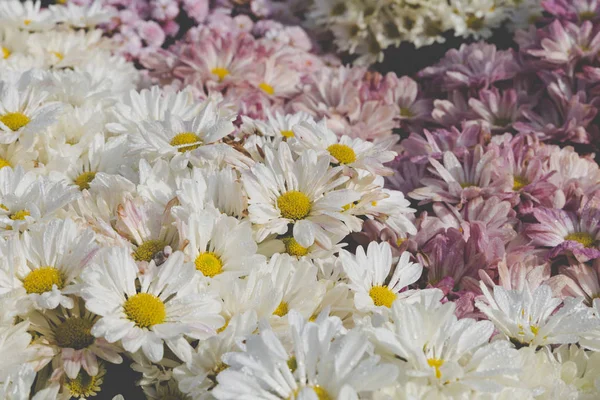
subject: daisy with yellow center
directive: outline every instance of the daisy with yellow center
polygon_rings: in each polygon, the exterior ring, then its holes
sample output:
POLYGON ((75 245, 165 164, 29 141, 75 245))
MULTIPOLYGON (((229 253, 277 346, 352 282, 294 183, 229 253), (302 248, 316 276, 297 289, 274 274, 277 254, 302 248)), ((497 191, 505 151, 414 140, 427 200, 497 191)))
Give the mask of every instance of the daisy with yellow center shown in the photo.
POLYGON ((79 398, 83 399, 98 395, 101 391, 101 386, 103 382, 106 371, 103 365, 100 363, 99 372, 96 376, 91 376, 84 371, 80 371, 75 379, 67 378, 64 386, 69 391, 72 398, 79 398))
POLYGON ((222 139, 234 131, 234 126, 230 119, 221 117, 217 108, 216 102, 212 100, 207 100, 199 107, 199 111, 193 119, 189 120, 184 119, 177 115, 166 112, 164 120, 158 121, 143 121, 136 127, 140 137, 132 145, 132 151, 138 152, 146 158, 168 157, 176 159, 175 163, 182 168, 187 167, 190 158, 198 157, 205 159, 214 158, 216 152, 225 145, 221 143, 222 139))
POLYGON ((358 392, 365 393, 360 376, 378 376, 369 383, 369 392, 393 383, 399 372, 395 366, 381 362, 379 356, 372 355, 367 337, 356 329, 342 335, 343 326, 339 318, 323 315, 313 322, 308 322, 296 309, 288 312, 289 324, 281 334, 269 327, 262 326, 259 332, 246 336, 244 347, 225 354, 222 359, 229 367, 218 376, 217 384, 212 393, 218 399, 234 399, 244 395, 249 398, 276 398, 290 400, 314 398, 321 400, 348 399, 358 399, 358 392), (286 338, 285 346, 281 343, 282 337, 286 338))
POLYGON ((396 300, 406 298, 414 293, 410 290, 404 290, 420 278, 422 271, 422 265, 410 262, 410 253, 404 252, 393 270, 392 276, 388 279, 393 266, 391 248, 389 244, 385 242, 378 244, 372 241, 365 252, 362 246, 358 248, 355 256, 344 250, 340 254, 340 259, 344 270, 348 276, 350 289, 354 292, 354 303, 358 310, 390 309, 396 300))
POLYGON ((199 296, 198 289, 193 279, 196 272, 193 266, 183 262, 183 252, 172 253, 160 267, 155 267, 152 262, 143 277, 138 277, 139 270, 131 254, 124 248, 111 248, 101 252, 96 258, 89 275, 83 274, 84 285, 83 296, 90 311, 101 316, 90 332, 96 337, 103 337, 110 342, 120 341, 124 349, 129 352, 136 352, 141 348, 145 355, 153 362, 159 362, 163 357, 163 347, 165 343, 181 360, 188 360, 191 355, 189 344, 184 338, 203 339, 215 333, 224 323, 224 319, 219 314, 221 310, 221 302, 211 295, 199 296), (177 327, 177 334, 173 335, 172 330, 162 326, 177 327), (118 334, 114 329, 119 326, 118 334))
POLYGON ((0 283, 0 291, 16 285, 20 282, 23 292, 31 301, 34 308, 40 310, 54 310, 60 305, 66 308, 72 308, 74 304, 72 298, 67 293, 72 290, 75 279, 86 265, 89 256, 95 252, 94 239, 94 233, 88 229, 82 229, 73 220, 52 220, 48 222, 34 225, 22 233, 22 237, 14 237, 9 240, 0 242, 0 252, 10 263, 4 260, 0 263, 0 270, 13 271, 10 276, 16 276, 16 283, 0 283), (2 288, 4 284, 8 284, 7 288, 2 288))
POLYGON ((233 316, 225 328, 216 335, 199 343, 197 349, 193 353, 191 362, 187 364, 182 364, 173 370, 173 376, 181 389, 189 396, 184 398, 203 396, 217 385, 217 378, 222 371, 227 371, 230 366, 222 360, 222 356, 227 353, 238 349, 237 344, 237 338, 249 336, 256 332, 257 324, 257 319, 256 314, 254 310, 240 313, 233 316))
POLYGON ((251 225, 247 222, 241 222, 237 219, 220 213, 212 209, 208 209, 185 216, 186 224, 182 224, 180 233, 182 240, 188 244, 183 251, 186 256, 186 260, 204 277, 226 281, 247 275, 251 269, 258 268, 265 260, 264 256, 256 254, 258 247, 253 238, 251 225))
MULTIPOLYGON (((38 77, 31 71, 22 73, 18 79, 2 81, 0 77, 0 143, 14 143, 18 140, 28 148, 33 142, 35 136, 43 133, 45 129, 53 123, 61 108, 59 103, 46 100, 50 94, 43 90, 38 77)), ((6 50, 0 50, 0 58, 6 57, 6 50)))
POLYGON ((54 353, 56 358, 61 360, 60 364, 64 366, 64 371, 69 379, 76 380, 83 370, 88 376, 93 377, 99 374, 99 358, 114 363, 121 363, 123 358, 118 354, 121 350, 116 346, 108 343, 102 339, 96 339, 91 333, 91 329, 99 318, 86 310, 82 299, 77 299, 72 310, 60 307, 54 310, 47 310, 43 312, 37 311, 30 316, 32 322, 31 329, 36 337, 39 337, 38 346, 48 348, 48 352, 54 353))
POLYGON ((272 286, 271 297, 273 298, 272 307, 272 316, 271 321, 274 328, 285 326, 290 311, 295 310, 303 314, 308 318, 315 313, 325 295, 326 291, 325 282, 317 280, 317 269, 314 264, 305 259, 298 260, 285 254, 276 254, 271 257, 268 263, 264 268, 265 273, 271 278, 272 286))
POLYGON ((384 353, 402 361, 402 367, 408 376, 420 376, 436 395, 451 398, 457 395, 469 395, 474 392, 469 383, 475 380, 480 384, 497 384, 499 379, 515 379, 521 370, 512 366, 521 359, 519 353, 509 342, 501 340, 490 341, 495 332, 494 325, 488 320, 479 321, 469 318, 458 319, 455 314, 457 305, 452 302, 441 303, 444 293, 438 289, 428 289, 420 292, 420 296, 409 302, 395 302, 388 314, 389 322, 370 328, 374 344, 384 353))
POLYGON ((383 164, 392 161, 397 154, 389 149, 397 142, 397 138, 393 137, 375 142, 368 142, 358 138, 352 138, 348 136, 343 136, 339 137, 331 130, 327 126, 325 120, 317 123, 308 120, 298 124, 294 129, 295 137, 299 146, 308 149, 312 149, 320 153, 328 155, 332 164, 339 165, 362 170, 366 170, 379 175, 389 175, 393 172, 383 164))
POLYGON ((131 255, 135 261, 149 263, 153 261, 160 263, 171 247, 175 248, 178 242, 176 228, 164 221, 164 207, 154 202, 146 201, 139 197, 137 198, 129 198, 117 206, 117 232, 131 241, 132 245, 131 255))
POLYGON ((65 181, 55 180, 40 175, 34 171, 26 172, 20 164, 12 168, 0 168, 0 225, 0 230, 24 231, 37 222, 51 218, 53 214, 78 197, 79 193, 73 185, 68 185, 65 181))
POLYGON ((301 248, 309 248, 315 241, 315 237, 322 238, 321 245, 325 248, 332 248, 331 236, 343 236, 350 231, 344 222, 343 205, 358 200, 360 194, 348 189, 337 189, 349 178, 340 174, 343 168, 331 165, 329 156, 319 155, 312 150, 303 151, 297 159, 293 157, 288 143, 282 142, 272 147, 264 146, 265 164, 258 164, 249 170, 242 171, 242 182, 248 196, 248 209, 250 221, 257 225, 257 241, 262 242, 269 234, 290 235, 295 240, 294 249, 302 252, 301 248), (291 232, 287 232, 289 223, 293 225, 291 232))

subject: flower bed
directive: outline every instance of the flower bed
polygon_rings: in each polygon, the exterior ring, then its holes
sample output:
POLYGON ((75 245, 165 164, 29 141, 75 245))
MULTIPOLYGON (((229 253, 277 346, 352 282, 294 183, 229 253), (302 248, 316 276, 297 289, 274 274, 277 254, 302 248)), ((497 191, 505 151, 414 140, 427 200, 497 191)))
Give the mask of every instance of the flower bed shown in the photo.
POLYGON ((368 2, 317 1, 307 10, 302 2, 157 0, 153 1, 75 0, 46 7, 38 2, 0 1, 0 398, 5 399, 226 399, 592 399, 600 397, 600 171, 595 155, 600 143, 598 124, 600 9, 593 1, 504 2, 494 9, 485 1, 451 1, 453 9, 414 1, 399 9, 390 2, 367 14, 368 2), (382 19, 394 19, 397 31, 404 29, 395 15, 414 15, 425 31, 434 11, 459 35, 482 34, 511 16, 515 48, 501 49, 484 41, 464 43, 411 77, 344 64, 348 56, 331 50, 359 52, 358 65, 380 59, 342 32, 359 19, 361 40, 375 34, 380 49, 407 40, 423 45, 438 39, 413 28, 396 41, 376 34, 382 19))

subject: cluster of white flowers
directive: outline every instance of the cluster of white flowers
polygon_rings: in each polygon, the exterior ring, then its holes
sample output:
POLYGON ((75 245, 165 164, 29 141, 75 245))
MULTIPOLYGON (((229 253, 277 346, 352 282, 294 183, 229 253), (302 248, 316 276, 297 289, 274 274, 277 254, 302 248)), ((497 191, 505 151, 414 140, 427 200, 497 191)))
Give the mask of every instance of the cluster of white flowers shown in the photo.
POLYGON ((441 289, 410 290, 424 270, 407 252, 395 258, 388 243, 371 243, 352 252, 345 251, 348 234, 360 231, 365 220, 375 220, 402 236, 416 233, 413 211, 401 192, 383 189, 383 176, 392 172, 383 165, 394 159, 395 138, 372 142, 337 135, 305 114, 271 116, 267 121, 239 120, 217 97, 198 104, 189 91, 170 93, 156 87, 135 91, 138 74, 131 64, 109 54, 110 42, 88 26, 102 10, 56 7, 48 13, 9 1, 0 3, 1 40, 4 57, 0 61, 0 398, 9 400, 89 398, 111 383, 104 376, 111 364, 128 363, 143 376, 140 383, 148 399, 415 399, 598 398, 600 391, 600 299, 590 308, 580 299, 557 300, 543 284, 532 293, 526 283, 516 290, 483 286, 477 308, 490 320, 456 319, 454 302, 444 302, 441 289), (86 25, 67 23, 87 16, 86 25))
POLYGON ((334 36, 336 45, 339 50, 359 55, 355 63, 362 65, 366 65, 383 60, 383 50, 392 46, 398 46, 403 42, 411 42, 417 47, 425 46, 444 41, 444 34, 452 30, 457 37, 486 38, 492 35, 492 30, 506 22, 510 28, 526 27, 532 20, 541 16, 542 10, 539 0, 393 0, 386 1, 373 0, 315 0, 308 9, 306 15, 306 22, 308 26, 328 31, 334 36))

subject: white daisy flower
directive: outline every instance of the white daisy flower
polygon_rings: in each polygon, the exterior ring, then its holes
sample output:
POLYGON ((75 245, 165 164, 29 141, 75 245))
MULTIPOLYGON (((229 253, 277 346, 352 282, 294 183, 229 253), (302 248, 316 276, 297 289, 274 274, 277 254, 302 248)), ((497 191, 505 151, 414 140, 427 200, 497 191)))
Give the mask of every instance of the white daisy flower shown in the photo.
POLYGON ((600 320, 592 309, 583 305, 583 297, 577 298, 566 297, 562 300, 558 298, 553 298, 551 288, 546 285, 541 285, 532 292, 527 284, 522 290, 508 290, 500 286, 493 286, 493 294, 484 283, 480 281, 480 287, 485 298, 476 301, 476 305, 494 324, 501 334, 517 346, 543 346, 553 344, 565 344, 578 342, 581 335, 594 329, 600 329, 600 320))
MULTIPOLYGON (((582 332, 582 336, 580 340, 580 345, 587 349, 594 350, 592 351, 600 352, 600 329, 596 328, 586 332, 582 332)), ((600 318, 600 298, 595 298, 593 301, 593 309, 595 310, 597 318, 600 318)))
POLYGON ((179 384, 180 390, 195 400, 204 400, 213 399, 211 392, 217 383, 216 378, 219 373, 229 367, 220 358, 226 353, 238 350, 237 343, 241 340, 255 332, 257 327, 256 315, 252 310, 242 314, 234 316, 218 335, 201 342, 193 354, 191 362, 180 366, 173 370, 173 375, 179 384))
MULTIPOLYGON (((122 357, 118 354, 121 350, 116 345, 108 343, 104 338, 95 338, 91 333, 91 328, 99 318, 85 310, 83 301, 79 299, 75 303, 72 309, 59 308, 49 312, 34 312, 27 316, 32 324, 30 329, 36 333, 35 345, 45 348, 49 348, 50 353, 60 358, 60 364, 63 368, 60 373, 64 372, 70 379, 76 379, 82 368, 90 376, 96 376, 99 371, 98 357, 107 361, 118 364, 122 363, 122 357)), ((48 357, 44 362, 49 363, 53 357, 48 357)))
POLYGON ((122 173, 130 177, 136 176, 124 165, 127 138, 124 136, 117 137, 107 140, 102 133, 94 135, 86 152, 69 165, 66 170, 62 171, 57 167, 62 163, 62 159, 53 160, 55 164, 51 161, 46 165, 50 172, 50 177, 58 180, 62 180, 75 185, 81 190, 89 190, 91 185, 97 174, 106 174, 110 175, 122 173))
POLYGON ((21 29, 30 31, 47 30, 55 25, 52 14, 47 8, 41 8, 42 2, 39 0, 27 0, 23 1, 17 0, 3 0, 0 4, 0 24, 3 26, 10 26, 21 29))
POLYGON ((325 295, 326 289, 326 283, 322 281, 317 281, 317 269, 312 263, 305 259, 298 261, 287 255, 283 254, 276 254, 270 259, 263 272, 270 276, 273 282, 271 296, 277 300, 277 307, 272 311, 273 316, 270 318, 273 329, 279 331, 282 326, 285 326, 288 321, 285 317, 290 310, 294 310, 303 316, 303 318, 308 319, 314 315, 325 295))
POLYGON ((94 244, 94 233, 88 229, 79 229, 75 223, 69 219, 64 220, 53 220, 45 224, 38 224, 31 227, 22 234, 22 238, 15 236, 6 241, 0 242, 1 254, 5 256, 0 258, 1 268, 1 273, 5 278, 0 281, 0 291, 5 293, 15 290, 32 302, 34 309, 54 309, 60 305, 66 308, 72 308, 74 304, 69 295, 77 292, 77 280, 82 270, 97 250, 94 244))
POLYGON ((31 57, 27 41, 30 35, 26 32, 17 29, 5 27, 6 28, 0 29, 0 64, 5 66, 14 65, 20 62, 28 63, 33 67, 33 60, 30 61, 31 57))
POLYGON ((257 245, 253 238, 251 225, 249 221, 241 222, 235 218, 221 214, 215 209, 207 209, 190 215, 187 220, 181 220, 181 241, 188 243, 183 250, 186 260, 192 264, 204 276, 210 278, 229 280, 247 275, 253 269, 260 269, 265 262, 265 257, 257 253, 257 245))
POLYGON ((127 199, 117 207, 117 219, 115 228, 120 234, 131 242, 132 255, 136 262, 148 262, 154 261, 160 264, 171 251, 179 247, 179 236, 169 209, 164 208, 158 204, 137 197, 127 199))
POLYGON ((213 396, 220 400, 247 398, 274 399, 358 399, 358 393, 365 395, 392 382, 398 374, 398 369, 390 364, 380 364, 378 356, 372 355, 372 346, 361 332, 354 330, 344 335, 344 331, 339 318, 322 315, 313 322, 306 322, 299 313, 292 311, 289 315, 290 335, 293 347, 288 351, 281 342, 270 329, 264 329, 257 335, 250 336, 246 340, 244 352, 225 354, 222 359, 229 367, 218 374, 217 378, 218 384, 212 392, 213 396))
POLYGON ((221 139, 234 131, 234 126, 232 122, 219 116, 215 102, 207 101, 197 116, 192 121, 186 121, 173 114, 167 113, 164 121, 145 121, 139 126, 136 134, 138 138, 131 141, 131 151, 139 153, 144 157, 151 159, 162 158, 172 159, 172 164, 181 168, 187 167, 190 158, 205 159, 213 159, 224 154, 229 150, 234 151, 228 146, 220 143, 221 139))
POLYGON ((242 181, 249 200, 249 219, 256 225, 258 242, 263 240, 270 234, 276 233, 282 235, 288 232, 288 224, 293 224, 293 237, 302 247, 309 247, 316 241, 327 247, 332 247, 328 232, 337 237, 350 232, 343 222, 343 206, 358 199, 358 194, 351 190, 335 189, 348 180, 347 176, 340 176, 341 167, 330 167, 328 157, 322 156, 311 150, 307 150, 294 160, 287 144, 282 142, 276 152, 267 146, 264 150, 265 156, 265 164, 257 164, 249 170, 242 171, 242 181))
POLYGON ((58 102, 72 106, 74 109, 69 109, 62 118, 72 118, 72 113, 76 113, 82 108, 86 108, 91 109, 92 115, 98 117, 97 113, 101 113, 103 121, 97 132, 104 130, 105 119, 108 119, 106 114, 111 110, 114 103, 114 95, 110 90, 110 82, 105 81, 101 82, 94 81, 89 73, 68 69, 61 70, 52 70, 46 76, 45 84, 48 85, 48 89, 50 93, 49 100, 58 102))
POLYGON ((110 344, 119 341, 127 352, 136 352, 141 348, 144 354, 153 362, 159 362, 163 357, 163 344, 167 345, 175 355, 184 361, 190 361, 192 349, 185 337, 201 340, 215 334, 216 329, 223 325, 224 319, 219 314, 222 304, 209 293, 198 293, 193 282, 195 270, 192 266, 183 264, 183 253, 175 251, 159 269, 152 263, 145 275, 140 275, 138 267, 126 248, 113 248, 99 253, 92 266, 82 274, 84 286, 81 292, 86 302, 86 308, 101 317, 91 330, 92 335, 105 338, 110 344))
POLYGON ((188 219, 184 217, 196 211, 204 209, 207 205, 212 205, 223 213, 232 216, 240 218, 244 217, 244 213, 247 208, 247 199, 240 181, 238 171, 230 166, 219 168, 213 165, 208 165, 201 167, 192 167, 190 177, 181 179, 177 186, 176 195, 181 206, 175 206, 173 209, 181 219, 188 219))
POLYGON ((59 6, 55 5, 50 5, 49 9, 52 13, 56 21, 77 28, 90 28, 105 23, 109 22, 113 14, 112 10, 103 6, 102 0, 95 0, 87 5, 79 5, 68 1, 59 6))
POLYGON ((399 136, 393 135, 388 138, 373 142, 369 142, 358 138, 352 138, 346 135, 340 137, 327 127, 325 119, 318 123, 307 121, 295 125, 293 129, 295 139, 293 148, 300 152, 304 149, 312 149, 321 154, 327 154, 332 164, 341 165, 352 168, 366 170, 376 175, 392 175, 394 171, 382 164, 395 160, 397 153, 389 149, 399 140, 399 136))
POLYGON ((33 34, 30 38, 30 50, 33 55, 44 60, 44 67, 55 69, 75 68, 87 62, 87 58, 98 51, 97 49, 103 33, 100 30, 87 32, 83 30, 76 31, 57 31, 53 30, 48 32, 38 33, 33 34))
POLYGON ((38 176, 32 171, 26 173, 20 165, 14 169, 7 167, 0 169, 0 231, 22 231, 32 224, 49 218, 66 205, 76 199, 79 195, 78 190, 61 182, 52 182, 47 178, 38 176))
POLYGON ((39 152, 35 150, 25 149, 19 141, 9 144, 0 144, 0 169, 7 167, 15 168, 20 165, 25 171, 29 171, 35 168, 38 164, 37 159, 39 156, 39 152))
POLYGON ((355 256, 343 249, 340 253, 340 260, 348 279, 348 286, 354 293, 354 302, 357 309, 361 311, 382 311, 386 308, 390 308, 397 299, 405 299, 417 293, 413 290, 404 290, 410 285, 414 283, 421 277, 423 268, 420 264, 410 262, 410 253, 404 252, 401 256, 390 278, 388 278, 393 266, 392 254, 390 245, 386 242, 381 243, 371 242, 367 248, 366 254, 362 246, 358 247, 355 256))
POLYGON ((28 321, 23 321, 15 325, 4 326, 0 325, 0 354, 2 354, 0 361, 0 398, 8 400, 25 400, 29 399, 29 393, 33 382, 36 375, 31 364, 29 362, 35 354, 35 349, 29 346, 33 337, 27 332, 30 325, 28 321))
POLYGON ((454 313, 456 307, 454 302, 440 303, 444 293, 436 289, 430 296, 424 296, 416 303, 395 302, 390 311, 390 321, 383 324, 383 326, 370 329, 375 339, 376 345, 382 348, 390 360, 394 360, 404 369, 409 380, 414 380, 428 387, 426 398, 468 398, 481 392, 497 393, 506 385, 516 385, 520 362, 518 352, 506 341, 499 340, 489 343, 494 330, 493 324, 488 321, 478 321, 468 318, 458 320, 454 313))
POLYGON ((201 108, 202 104, 195 101, 193 94, 190 90, 186 90, 178 92, 168 92, 161 90, 158 86, 154 86, 149 89, 135 90, 131 90, 120 99, 114 106, 111 111, 116 121, 111 123, 107 124, 107 130, 116 134, 122 134, 133 132, 137 129, 137 125, 144 121, 161 121, 165 120, 167 114, 173 114, 186 121, 191 120, 197 115, 201 108))
POLYGON ((216 291, 223 301, 222 316, 228 321, 235 316, 250 311, 254 311, 259 319, 266 319, 271 318, 281 301, 281 293, 274 297, 273 293, 278 289, 274 287, 272 277, 262 271, 253 270, 243 279, 236 279, 228 281, 220 280, 211 281, 210 288, 216 291))
POLYGON ((360 217, 366 217, 370 219, 374 219, 388 226, 396 233, 402 235, 410 234, 413 235, 417 233, 417 229, 413 222, 413 216, 416 210, 410 207, 410 201, 404 197, 402 192, 393 190, 385 189, 383 178, 379 176, 373 176, 365 171, 361 171, 358 176, 348 182, 346 187, 361 194, 361 198, 357 201, 348 204, 344 206, 344 214, 349 216, 346 220, 347 225, 354 231, 360 231, 362 227, 363 221, 360 217))
POLYGON ((327 260, 340 251, 347 243, 340 243, 347 235, 341 235, 336 237, 331 234, 329 236, 332 246, 328 248, 323 247, 320 243, 314 242, 311 246, 305 247, 301 246, 291 234, 282 236, 278 235, 272 235, 259 244, 259 253, 269 257, 277 253, 285 253, 298 259, 307 258, 314 261, 319 260, 327 260))
POLYGON ((284 114, 277 111, 273 112, 270 110, 266 110, 266 117, 265 121, 252 119, 246 116, 242 116, 242 125, 240 129, 242 133, 246 133, 254 136, 257 132, 263 135, 275 138, 285 138, 287 139, 295 137, 294 127, 304 121, 313 121, 313 117, 304 112, 299 112, 292 114, 284 114))
POLYGON ((35 78, 33 71, 22 73, 19 77, 2 77, 6 80, 0 81, 0 143, 11 143, 17 140, 23 141, 24 145, 29 148, 33 143, 35 136, 40 134, 53 123, 61 106, 56 103, 44 103, 49 93, 41 90, 40 80, 35 78))

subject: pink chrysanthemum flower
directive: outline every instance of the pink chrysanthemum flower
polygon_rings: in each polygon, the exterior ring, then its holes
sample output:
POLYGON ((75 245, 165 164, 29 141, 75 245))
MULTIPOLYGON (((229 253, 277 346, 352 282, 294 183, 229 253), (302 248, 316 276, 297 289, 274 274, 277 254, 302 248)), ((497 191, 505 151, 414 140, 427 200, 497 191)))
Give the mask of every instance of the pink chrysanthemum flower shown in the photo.
POLYGON ((420 72, 419 76, 423 78, 433 78, 435 82, 441 83, 445 89, 451 90, 468 87, 473 88, 487 88, 491 83, 512 78, 518 70, 517 64, 512 50, 504 51, 497 51, 496 46, 482 42, 470 44, 464 44, 458 49, 450 49, 438 64, 426 68, 420 72))
POLYGON ((479 196, 488 197, 494 195, 503 194, 510 191, 510 177, 499 168, 499 160, 495 151, 484 151, 483 147, 478 145, 473 151, 465 152, 462 162, 451 152, 445 152, 443 156, 443 164, 432 158, 429 159, 431 166, 429 170, 433 177, 426 177, 421 180, 423 186, 412 191, 409 196, 421 202, 418 204, 425 204, 434 201, 442 201, 452 204, 462 205, 468 200, 479 196))
POLYGON ((534 56, 556 65, 568 65, 572 68, 575 62, 584 58, 594 57, 600 50, 600 33, 596 32, 593 25, 590 21, 585 21, 581 26, 568 22, 561 23, 557 20, 548 26, 547 31, 542 32, 544 36, 540 43, 541 49, 532 49, 527 52, 534 56))
POLYGON ((471 98, 468 103, 477 116, 482 126, 486 129, 496 133, 501 133, 510 130, 513 124, 520 116, 524 105, 520 103, 517 91, 513 89, 509 89, 502 92, 495 88, 491 88, 493 89, 480 91, 479 98, 471 98))
POLYGON ((503 168, 509 175, 512 180, 512 189, 516 195, 513 201, 519 203, 519 210, 522 214, 530 212, 532 208, 541 204, 546 207, 552 207, 552 199, 556 192, 557 187, 549 181, 550 177, 556 172, 548 169, 547 164, 545 159, 538 155, 540 147, 533 137, 524 135, 519 135, 504 143, 499 148, 500 155, 503 159, 503 168))
POLYGON ((432 157, 436 159, 440 159, 445 151, 450 151, 456 154, 463 152, 477 145, 483 145, 485 141, 485 134, 479 125, 475 124, 466 125, 462 131, 454 127, 449 130, 441 129, 431 132, 424 128, 422 135, 414 132, 406 139, 402 143, 402 149, 411 156, 411 161, 420 162, 428 157, 432 157))
POLYGON ((582 264, 563 266, 559 267, 559 274, 552 278, 548 284, 556 291, 560 291, 563 296, 579 297, 580 296, 584 297, 587 304, 591 306, 594 300, 600 298, 600 259, 596 259, 592 265, 582 264))
POLYGON ((528 224, 525 229, 526 234, 530 237, 535 245, 550 248, 547 257, 553 258, 559 255, 573 255, 578 262, 583 262, 600 257, 600 210, 598 206, 600 195, 596 195, 584 203, 578 212, 570 212, 560 209, 538 208, 532 212, 538 223, 528 224))
POLYGON ((547 12, 562 20, 568 20, 573 22, 596 21, 600 18, 600 3, 596 0, 542 0, 542 5, 547 12))

